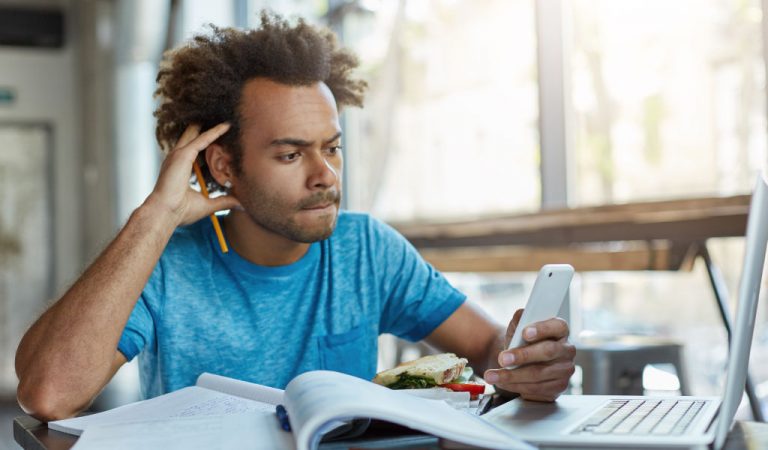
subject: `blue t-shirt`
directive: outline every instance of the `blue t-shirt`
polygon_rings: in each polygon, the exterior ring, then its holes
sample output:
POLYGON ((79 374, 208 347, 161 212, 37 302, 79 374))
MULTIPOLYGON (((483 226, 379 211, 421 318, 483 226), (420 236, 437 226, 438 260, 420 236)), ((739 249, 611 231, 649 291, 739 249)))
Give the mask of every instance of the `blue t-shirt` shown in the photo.
POLYGON ((139 354, 140 377, 143 397, 149 398, 194 384, 199 374, 208 372, 280 388, 302 372, 318 369, 336 370, 370 380, 375 375, 377 356, 377 336, 387 332, 415 342, 426 337, 461 305, 465 297, 448 283, 443 276, 421 258, 414 248, 392 228, 364 214, 341 212, 334 232, 328 239, 311 244, 303 258, 289 265, 274 267, 259 266, 244 260, 232 250, 225 255, 221 252, 209 218, 176 230, 154 270, 125 327, 118 348, 129 361, 139 354))

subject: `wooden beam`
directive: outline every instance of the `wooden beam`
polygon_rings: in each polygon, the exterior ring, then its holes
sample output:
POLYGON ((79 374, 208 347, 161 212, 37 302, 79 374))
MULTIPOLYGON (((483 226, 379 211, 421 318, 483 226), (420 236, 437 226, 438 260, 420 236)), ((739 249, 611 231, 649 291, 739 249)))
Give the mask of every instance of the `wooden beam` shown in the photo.
POLYGON ((678 200, 568 209, 513 216, 480 218, 475 220, 449 223, 392 223, 394 227, 418 248, 442 248, 523 245, 540 247, 557 246, 563 247, 576 243, 624 241, 643 241, 664 240, 675 242, 703 241, 713 237, 744 236, 750 195, 740 195, 731 197, 678 200))
POLYGON ((689 247, 672 245, 666 241, 654 242, 633 242, 604 246, 588 245, 590 246, 548 247, 498 246, 494 247, 452 248, 431 248, 419 250, 423 257, 440 271, 447 272, 502 272, 537 271, 546 263, 569 263, 578 271, 623 270, 633 271, 642 270, 678 270, 682 267, 689 269, 691 265, 685 265, 691 252, 689 247))

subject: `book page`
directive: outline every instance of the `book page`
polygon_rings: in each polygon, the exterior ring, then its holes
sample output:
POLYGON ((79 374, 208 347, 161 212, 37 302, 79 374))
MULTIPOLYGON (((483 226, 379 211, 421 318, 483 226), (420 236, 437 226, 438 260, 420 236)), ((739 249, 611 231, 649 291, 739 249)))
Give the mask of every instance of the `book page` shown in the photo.
POLYGON ((134 422, 90 427, 81 436, 74 447, 75 450, 94 450, 99 449, 122 450, 145 449, 184 450, 236 449, 247 448, 257 450, 294 449, 292 433, 281 431, 273 414, 252 412, 220 416, 208 416, 171 419, 148 422, 134 422))
POLYGON ((454 409, 443 401, 420 398, 386 388, 349 375, 327 371, 311 371, 298 376, 288 384, 285 393, 285 403, 296 438, 297 449, 302 450, 316 449, 321 437, 320 432, 329 421, 359 418, 373 418, 388 421, 454 441, 482 447, 498 449, 534 449, 530 445, 474 415, 454 409))
POLYGON ((71 434, 79 435, 90 426, 117 424, 128 422, 159 420, 180 417, 224 415, 248 412, 259 412, 274 415, 275 410, 273 405, 227 394, 196 386, 191 386, 177 391, 147 400, 127 405, 99 413, 70 419, 66 419, 48 423, 48 428, 71 434))
POLYGON ((196 384, 198 386, 236 396, 274 405, 281 404, 283 400, 283 390, 244 381, 222 376, 209 373, 203 373, 198 378, 196 384))

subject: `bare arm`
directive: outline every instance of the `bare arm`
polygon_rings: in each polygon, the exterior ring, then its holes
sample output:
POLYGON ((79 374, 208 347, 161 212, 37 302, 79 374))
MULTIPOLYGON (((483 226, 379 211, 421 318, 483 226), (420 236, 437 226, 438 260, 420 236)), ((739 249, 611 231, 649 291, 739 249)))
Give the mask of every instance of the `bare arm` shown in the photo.
POLYGON ((474 306, 465 302, 434 331, 425 340, 431 345, 443 351, 450 351, 469 360, 469 364, 477 373, 482 374, 485 370, 499 367, 496 361, 499 353, 504 349, 504 328, 496 324, 474 306))
POLYGON ((116 238, 65 295, 40 317, 24 336, 17 351, 16 368, 19 378, 18 399, 24 410, 41 418, 51 419, 70 416, 86 407, 124 361, 118 361, 116 348, 123 328, 149 276, 174 228, 167 218, 157 217, 159 211, 150 204, 146 204, 134 212, 126 225, 116 238))
POLYGON ((187 130, 164 162, 154 191, 132 215, 116 238, 65 294, 36 321, 23 337, 16 354, 16 371, 20 381, 17 392, 19 403, 25 411, 43 420, 50 420, 72 416, 87 407, 125 361, 117 346, 124 327, 151 273, 177 225, 195 221, 211 212, 236 206, 238 202, 228 195, 210 200, 190 189, 188 181, 194 159, 199 151, 204 149, 227 130, 228 126, 218 126, 202 134, 196 129, 187 130))

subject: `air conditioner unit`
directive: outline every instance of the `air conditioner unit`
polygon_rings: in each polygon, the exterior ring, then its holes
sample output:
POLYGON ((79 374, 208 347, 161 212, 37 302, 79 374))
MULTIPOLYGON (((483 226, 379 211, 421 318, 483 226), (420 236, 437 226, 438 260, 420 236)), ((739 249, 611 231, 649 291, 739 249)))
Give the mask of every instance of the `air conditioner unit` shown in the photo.
POLYGON ((63 11, 56 9, 25 8, 17 6, 0 6, 0 46, 40 47, 47 48, 61 48, 64 44, 64 15, 63 11))

